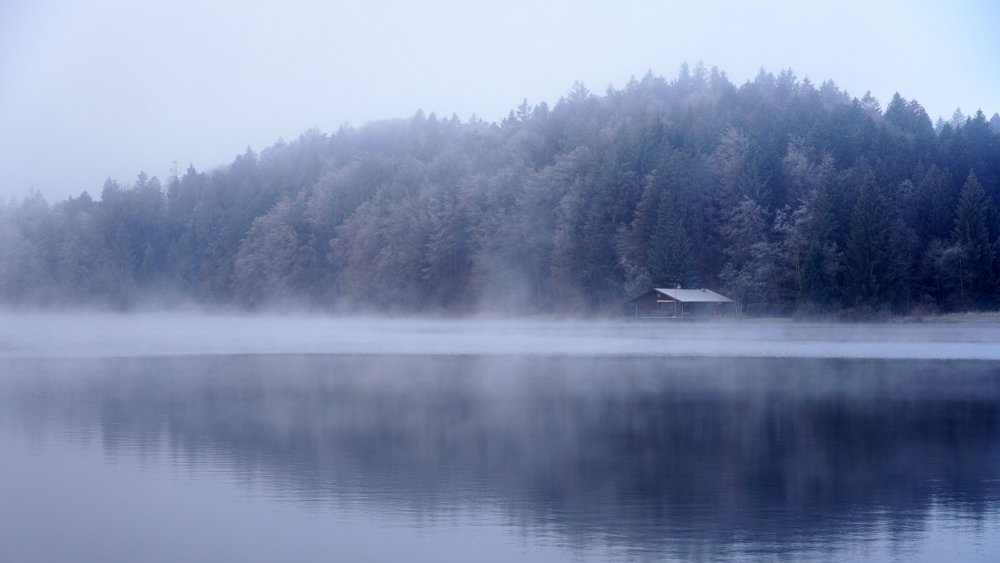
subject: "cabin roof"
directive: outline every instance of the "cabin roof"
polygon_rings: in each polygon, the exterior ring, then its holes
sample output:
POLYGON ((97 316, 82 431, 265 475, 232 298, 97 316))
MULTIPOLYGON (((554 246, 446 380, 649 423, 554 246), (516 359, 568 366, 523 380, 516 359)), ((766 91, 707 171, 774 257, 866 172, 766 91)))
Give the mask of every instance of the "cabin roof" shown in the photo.
POLYGON ((653 288, 650 292, 646 292, 642 296, 636 297, 633 301, 652 292, 656 292, 664 296, 682 303, 731 303, 732 300, 714 291, 705 288, 697 289, 682 289, 660 288, 653 288))

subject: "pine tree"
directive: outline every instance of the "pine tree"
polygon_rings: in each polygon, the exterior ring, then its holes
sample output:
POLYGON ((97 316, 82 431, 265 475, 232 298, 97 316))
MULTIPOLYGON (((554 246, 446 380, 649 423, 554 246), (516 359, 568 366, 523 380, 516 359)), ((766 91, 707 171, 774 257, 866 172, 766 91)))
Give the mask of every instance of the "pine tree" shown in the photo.
POLYGON ((845 287, 849 305, 879 308, 889 304, 894 296, 898 279, 895 251, 892 242, 891 221, 873 172, 868 171, 865 176, 852 213, 850 231, 845 251, 845 287))
POLYGON ((832 163, 828 163, 816 188, 805 195, 798 207, 792 214, 785 229, 787 233, 785 243, 797 277, 797 288, 796 299, 800 307, 826 309, 830 308, 837 298, 842 260, 842 247, 839 235, 841 228, 838 207, 837 187, 833 179, 832 163))
POLYGON ((773 285, 774 281, 769 275, 774 269, 771 249, 767 239, 767 222, 763 208, 753 199, 746 197, 736 207, 731 210, 722 229, 722 237, 725 242, 724 253, 727 257, 727 261, 719 277, 737 304, 737 308, 741 310, 745 304, 760 302, 765 298, 769 284, 773 285))
POLYGON ((647 258, 647 266, 654 284, 668 287, 697 285, 698 281, 698 272, 692 255, 693 244, 683 224, 682 214, 675 204, 675 199, 671 191, 665 191, 661 196, 657 211, 657 221, 651 234, 647 258))
POLYGON ((989 302, 995 295, 993 267, 994 251, 990 240, 989 219, 993 212, 993 202, 986 195, 974 172, 970 172, 962 189, 956 213, 953 234, 953 242, 963 250, 962 254, 965 260, 961 267, 964 287, 969 289, 965 300, 971 299, 983 303, 989 302))

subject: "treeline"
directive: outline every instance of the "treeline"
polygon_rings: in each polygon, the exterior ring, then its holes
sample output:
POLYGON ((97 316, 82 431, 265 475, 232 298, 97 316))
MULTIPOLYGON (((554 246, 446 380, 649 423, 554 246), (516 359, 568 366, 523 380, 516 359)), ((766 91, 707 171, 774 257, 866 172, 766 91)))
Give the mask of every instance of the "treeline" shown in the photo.
POLYGON ((37 193, 0 207, 0 302, 15 306, 95 305, 127 308, 152 298, 166 305, 182 302, 255 308, 294 302, 336 310, 595 313, 620 310, 623 301, 653 286, 713 287, 733 297, 747 313, 870 314, 995 309, 1000 303, 1000 214, 1000 116, 960 115, 934 124, 920 104, 897 95, 883 108, 871 95, 853 99, 829 80, 818 87, 790 72, 765 73, 737 88, 717 69, 683 67, 675 80, 649 75, 598 97, 579 84, 553 106, 522 103, 500 123, 423 115, 343 129, 331 135, 311 130, 291 143, 279 142, 257 154, 248 150, 224 168, 173 174, 163 183, 142 173, 129 185, 107 180, 97 201, 86 193, 52 205, 37 193))

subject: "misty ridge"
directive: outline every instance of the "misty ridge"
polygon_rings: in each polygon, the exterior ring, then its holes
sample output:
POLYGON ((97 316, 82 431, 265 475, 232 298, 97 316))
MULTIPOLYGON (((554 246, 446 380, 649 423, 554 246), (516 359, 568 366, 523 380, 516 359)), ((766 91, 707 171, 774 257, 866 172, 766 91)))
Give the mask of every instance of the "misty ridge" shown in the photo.
POLYGON ((340 313, 620 315, 625 301, 652 287, 707 287, 723 291, 748 315, 829 315, 847 318, 996 309, 1000 303, 1000 213, 1000 114, 988 119, 982 111, 933 123, 919 102, 895 95, 884 107, 872 97, 852 98, 829 80, 818 86, 789 72, 766 73, 737 88, 722 72, 699 65, 668 79, 650 74, 598 96, 578 83, 553 106, 523 102, 499 123, 423 114, 325 133, 313 130, 255 153, 249 148, 227 165, 208 171, 176 171, 164 181, 141 173, 130 184, 108 179, 96 199, 87 193, 50 205, 39 192, 0 206, 0 304, 8 308, 87 308, 196 307, 256 310, 287 306, 340 313))

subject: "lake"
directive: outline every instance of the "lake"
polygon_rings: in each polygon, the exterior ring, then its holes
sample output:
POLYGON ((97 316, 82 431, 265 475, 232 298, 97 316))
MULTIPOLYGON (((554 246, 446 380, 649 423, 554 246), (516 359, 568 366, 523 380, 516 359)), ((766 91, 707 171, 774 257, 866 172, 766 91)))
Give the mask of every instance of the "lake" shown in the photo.
POLYGON ((886 349, 886 356, 806 353, 819 341, 806 325, 771 338, 760 335, 776 329, 729 328, 731 350, 774 347, 781 341, 812 343, 772 357, 655 353, 668 328, 626 325, 614 336, 584 328, 522 337, 541 327, 481 333, 444 354, 435 335, 448 334, 444 322, 393 332, 378 324, 388 353, 378 353, 374 335, 360 353, 275 350, 285 340, 322 348, 314 330, 296 341, 286 328, 253 343, 238 328, 214 344, 162 337, 139 352, 119 339, 87 354, 64 353, 92 336, 55 336, 31 349, 10 325, 0 331, 0 380, 0 561, 492 561, 756 559, 995 560, 1000 552, 1000 361, 979 358, 995 343, 995 328, 952 327, 927 345, 952 352, 937 360, 898 351, 919 349, 921 327, 835 328, 830 350, 886 349), (559 354, 543 354, 537 342, 568 347, 559 354), (520 344, 502 344, 504 335, 517 334, 520 344), (264 352, 248 354, 236 342, 264 352), (212 346, 240 351, 223 355, 212 346))

